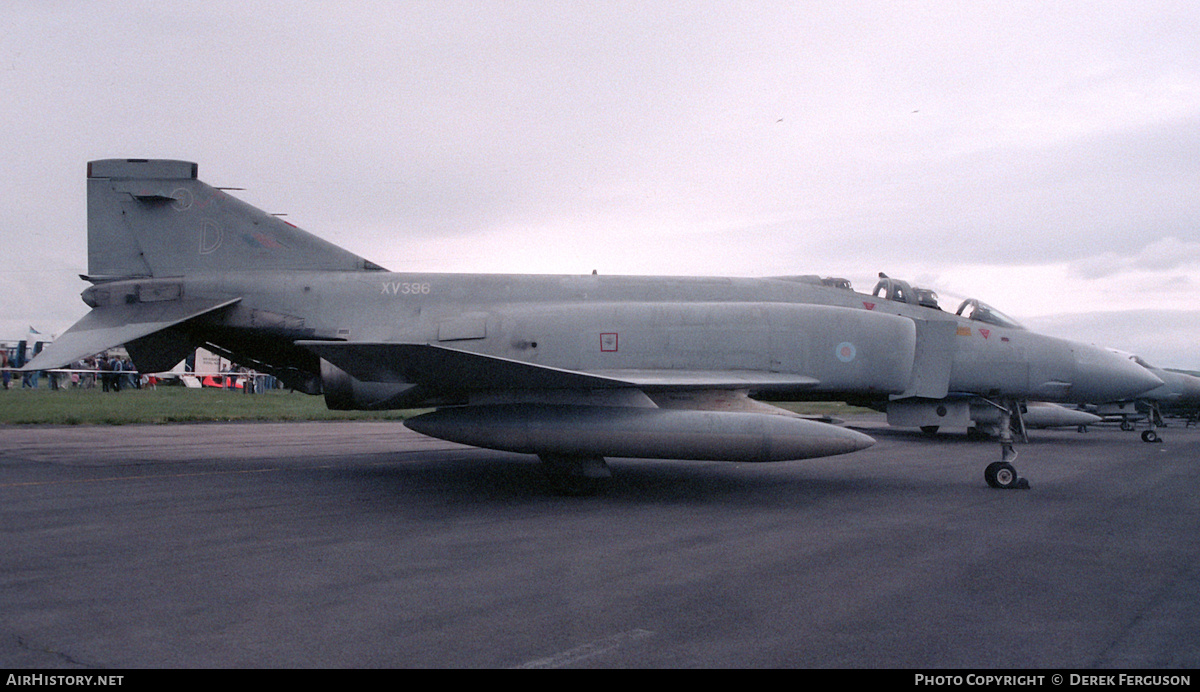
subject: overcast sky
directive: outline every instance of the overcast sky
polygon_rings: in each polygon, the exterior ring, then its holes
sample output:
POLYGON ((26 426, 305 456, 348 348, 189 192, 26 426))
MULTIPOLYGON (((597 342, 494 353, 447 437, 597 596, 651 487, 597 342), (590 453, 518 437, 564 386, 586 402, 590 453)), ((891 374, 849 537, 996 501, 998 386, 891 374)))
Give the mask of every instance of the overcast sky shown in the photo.
POLYGON ((0 196, 0 339, 24 338, 29 328, 58 334, 88 311, 78 295, 86 286, 85 162, 100 158, 173 158, 196 161, 205 183, 247 188, 235 195, 394 271, 646 274, 756 276, 814 274, 842 276, 869 292, 879 271, 955 296, 976 296, 1042 332, 1134 351, 1161 366, 1200 369, 1200 8, 1195 0, 1067 3, 1033 2, 560 2, 124 2, 0 0, 0 168, 4 183, 0 196))

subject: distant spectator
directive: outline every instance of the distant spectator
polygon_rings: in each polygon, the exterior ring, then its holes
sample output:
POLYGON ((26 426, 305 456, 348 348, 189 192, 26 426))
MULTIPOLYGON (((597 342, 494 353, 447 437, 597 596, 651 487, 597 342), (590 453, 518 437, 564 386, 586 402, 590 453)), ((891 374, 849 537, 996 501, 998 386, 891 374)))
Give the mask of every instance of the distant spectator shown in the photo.
POLYGON ((97 370, 96 360, 93 356, 82 361, 82 367, 85 371, 81 376, 81 386, 86 389, 94 388, 96 377, 95 371, 97 370))
POLYGON ((122 363, 122 370, 125 374, 123 376, 124 384, 127 389, 137 389, 140 383, 136 373, 136 369, 131 360, 127 358, 122 363))

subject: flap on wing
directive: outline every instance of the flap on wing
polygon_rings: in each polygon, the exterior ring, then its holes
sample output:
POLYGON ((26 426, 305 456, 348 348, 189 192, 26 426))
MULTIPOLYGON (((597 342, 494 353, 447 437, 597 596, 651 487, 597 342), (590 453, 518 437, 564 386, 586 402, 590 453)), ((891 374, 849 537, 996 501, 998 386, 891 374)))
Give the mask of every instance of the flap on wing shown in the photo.
POLYGON ((40 354, 24 366, 22 370, 41 370, 61 367, 78 360, 149 335, 191 319, 237 303, 241 298, 229 299, 188 299, 172 301, 108 305, 95 308, 43 350, 40 354))
POLYGON ((819 383, 817 379, 793 374, 747 371, 604 370, 590 373, 557 368, 428 344, 366 343, 357 342, 302 341, 296 342, 360 380, 371 382, 403 382, 429 385, 438 389, 475 390, 500 389, 527 389, 636 388, 646 390, 716 389, 735 389, 754 390, 809 388, 819 383))

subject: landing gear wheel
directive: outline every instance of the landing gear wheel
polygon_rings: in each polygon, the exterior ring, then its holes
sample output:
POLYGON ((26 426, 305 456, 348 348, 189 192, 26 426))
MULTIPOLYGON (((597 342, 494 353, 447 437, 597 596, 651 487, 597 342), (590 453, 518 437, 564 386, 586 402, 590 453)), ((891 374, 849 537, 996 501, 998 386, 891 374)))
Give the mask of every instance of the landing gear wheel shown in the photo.
MULTIPOLYGON (((988 465, 985 470, 985 479, 990 487, 1002 489, 1010 489, 1022 487, 1021 483, 1024 479, 1019 478, 1015 468, 1012 464, 1002 461, 998 461, 988 465)), ((1023 487, 1029 487, 1026 481, 1023 487)))
POLYGON ((1152 443, 1161 441, 1157 434, 1154 430, 1146 430, 1141 433, 1141 438, 1143 442, 1152 443))
POLYGON ((1120 429, 1127 432, 1132 431, 1136 428, 1133 422, 1127 419, 1123 419, 1120 424, 1120 429))
POLYGON ((922 433, 928 436, 936 436, 939 430, 940 426, 934 425, 928 425, 924 426, 919 426, 922 433))

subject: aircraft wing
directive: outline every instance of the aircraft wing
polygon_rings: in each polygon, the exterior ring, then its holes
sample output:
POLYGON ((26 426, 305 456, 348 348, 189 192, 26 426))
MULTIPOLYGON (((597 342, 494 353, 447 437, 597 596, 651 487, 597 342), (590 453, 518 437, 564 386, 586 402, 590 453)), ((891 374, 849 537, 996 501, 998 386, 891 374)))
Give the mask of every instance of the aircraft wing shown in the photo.
POLYGON ((574 371, 428 344, 377 343, 322 341, 298 341, 297 345, 304 347, 362 381, 424 384, 442 390, 519 389, 581 389, 636 388, 646 390, 713 389, 744 389, 749 390, 809 388, 820 383, 816 379, 796 374, 749 371, 608 370, 593 372, 574 371))
POLYGON ((42 370, 63 367, 75 361, 158 332, 199 316, 221 309, 238 302, 242 298, 226 299, 202 299, 198 298, 159 302, 105 305, 92 310, 21 369, 25 371, 42 370))

